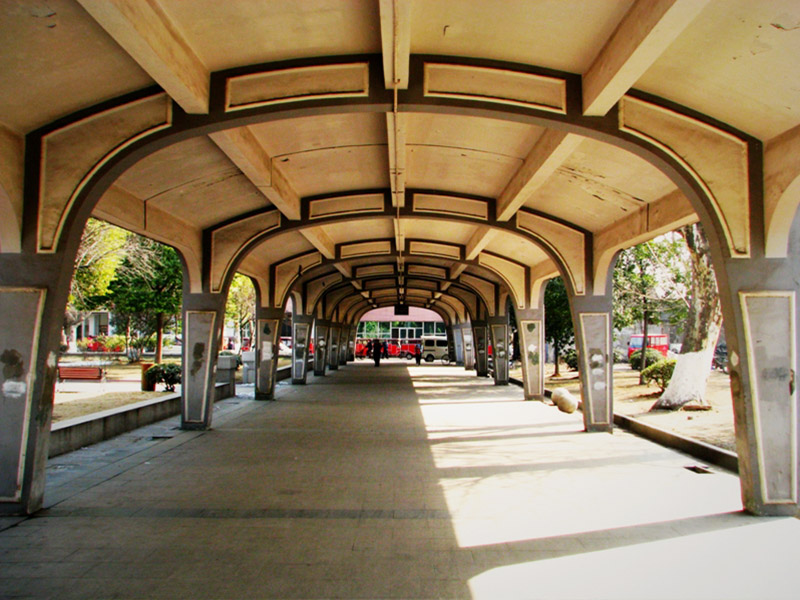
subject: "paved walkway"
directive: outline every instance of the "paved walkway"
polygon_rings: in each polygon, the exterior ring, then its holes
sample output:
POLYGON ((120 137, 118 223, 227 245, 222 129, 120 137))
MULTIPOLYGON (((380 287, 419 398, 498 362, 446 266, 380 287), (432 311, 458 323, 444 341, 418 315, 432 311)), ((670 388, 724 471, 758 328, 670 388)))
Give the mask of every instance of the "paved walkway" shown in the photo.
POLYGON ((46 509, 32 519, 0 521, 7 528, 0 533, 0 598, 489 598, 681 598, 796 598, 800 583, 797 566, 800 526, 798 519, 758 519, 741 513, 737 477, 714 469, 709 475, 688 470, 697 461, 618 430, 613 434, 583 434, 580 415, 567 415, 538 402, 522 402, 519 387, 496 387, 457 368, 389 361, 378 369, 361 361, 302 386, 278 385, 278 402, 257 402, 243 395, 217 404, 212 432, 181 432, 173 419, 49 461, 46 509))

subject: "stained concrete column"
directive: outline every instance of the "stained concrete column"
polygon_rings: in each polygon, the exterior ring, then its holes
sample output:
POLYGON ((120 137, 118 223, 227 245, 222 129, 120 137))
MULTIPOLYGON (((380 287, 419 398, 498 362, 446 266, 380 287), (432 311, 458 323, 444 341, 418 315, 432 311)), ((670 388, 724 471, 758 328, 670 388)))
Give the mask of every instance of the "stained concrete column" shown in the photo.
POLYGON ((543 309, 517 309, 516 313, 520 345, 520 356, 522 368, 524 393, 526 400, 544 398, 544 313, 543 309))
POLYGON ((60 252, 52 255, 36 256, 25 254, 0 254, 0 515, 32 513, 42 507, 59 343, 73 263, 60 252))
POLYGON ((747 260, 728 259, 722 268, 717 267, 718 286, 724 310, 726 339, 736 426, 737 451, 743 504, 748 511, 761 515, 795 515, 800 507, 800 409, 797 390, 797 375, 800 370, 800 343, 798 293, 800 282, 800 212, 795 217, 788 248, 788 258, 778 259, 752 258, 747 260))
POLYGON ((314 350, 313 367, 315 376, 325 376, 327 363, 327 356, 329 341, 330 322, 322 319, 316 319, 314 323, 314 350))
POLYGON ((472 321, 472 330, 475 347, 475 366, 477 377, 488 377, 488 355, 489 337, 488 326, 485 321, 472 321))
POLYGON ((351 325, 348 329, 347 359, 347 360, 351 362, 355 360, 355 349, 357 330, 356 326, 351 325))
POLYGON ((446 325, 446 333, 448 348, 448 352, 452 359, 456 356, 455 333, 455 329, 456 325, 446 325))
POLYGON ((283 317, 283 310, 279 308, 271 308, 261 307, 257 309, 256 354, 256 382, 255 397, 259 400, 273 400, 274 396, 276 375, 278 363, 278 346, 280 329, 283 317))
POLYGON ((341 333, 341 328, 339 324, 331 323, 329 334, 328 366, 332 370, 338 370, 339 364, 339 341, 341 333))
POLYGON ((347 325, 341 324, 340 327, 339 352, 339 366, 346 366, 347 362, 347 358, 349 334, 350 330, 347 325))
POLYGON ((463 329, 466 324, 458 324, 453 327, 453 336, 455 355, 451 355, 451 359, 458 365, 463 366, 464 362, 463 354, 463 329))
POLYGON ((461 331, 463 340, 463 350, 464 366, 465 370, 475 370, 475 353, 474 348, 473 333, 471 324, 467 323, 462 325, 461 331))
POLYGON ((492 343, 495 385, 508 385, 509 381, 509 373, 508 369, 510 330, 507 315, 496 317, 489 317, 488 322, 492 343))
POLYGON ((183 294, 183 320, 184 342, 182 350, 182 397, 181 428, 193 430, 211 428, 215 390, 215 380, 217 359, 224 317, 226 295, 215 293, 183 294))
POLYGON ((611 296, 586 295, 571 297, 571 303, 579 365, 584 424, 586 431, 613 431, 613 402, 612 301, 611 296))
POLYGON ((311 328, 313 317, 304 315, 294 315, 292 325, 292 384, 305 384, 307 379, 308 348, 311 332, 311 328))

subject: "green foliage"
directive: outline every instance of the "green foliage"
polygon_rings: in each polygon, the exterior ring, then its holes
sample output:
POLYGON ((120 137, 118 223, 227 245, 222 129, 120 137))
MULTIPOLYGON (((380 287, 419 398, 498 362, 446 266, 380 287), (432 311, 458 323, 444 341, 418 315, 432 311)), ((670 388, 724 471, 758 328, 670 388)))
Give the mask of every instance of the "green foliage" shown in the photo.
POLYGON ((545 290, 545 340, 552 344, 557 354, 561 355, 563 351, 574 339, 574 334, 572 320, 566 288, 562 278, 558 277, 549 281, 545 290))
POLYGON ((563 352, 562 356, 564 361, 571 370, 578 370, 578 356, 577 352, 575 348, 570 348, 563 352))
POLYGON ((674 359, 664 359, 662 358, 642 371, 641 375, 645 383, 655 382, 659 386, 662 393, 666 389, 673 374, 676 362, 678 362, 674 359))
POLYGON ((232 322, 239 333, 240 341, 246 336, 246 332, 251 331, 254 321, 256 296, 254 287, 250 278, 236 272, 231 283, 228 293, 225 317, 227 322, 232 322))
POLYGON ((129 234, 124 230, 99 220, 89 219, 85 227, 75 262, 75 271, 71 285, 68 303, 70 309, 77 312, 94 310, 98 306, 99 300, 106 294, 122 258, 124 247, 129 234))
POLYGON ((646 317, 649 324, 665 320, 679 325, 685 319, 687 307, 686 298, 690 266, 688 253, 683 238, 676 234, 669 234, 624 250, 619 254, 613 274, 613 294, 614 300, 613 323, 615 329, 643 323, 646 317))
POLYGON ((627 362, 627 352, 620 348, 613 348, 613 363, 622 363, 627 362))
POLYGON ((163 383, 165 386, 165 391, 174 392, 177 384, 181 383, 182 370, 180 365, 171 363, 164 363, 154 365, 145 372, 146 382, 153 386, 158 383, 163 383))
MULTIPOLYGON (((664 356, 658 351, 652 348, 647 348, 647 354, 646 356, 648 365, 652 365, 664 359, 664 356)), ((641 370, 641 359, 642 355, 641 350, 636 350, 631 354, 630 359, 631 368, 641 370)))

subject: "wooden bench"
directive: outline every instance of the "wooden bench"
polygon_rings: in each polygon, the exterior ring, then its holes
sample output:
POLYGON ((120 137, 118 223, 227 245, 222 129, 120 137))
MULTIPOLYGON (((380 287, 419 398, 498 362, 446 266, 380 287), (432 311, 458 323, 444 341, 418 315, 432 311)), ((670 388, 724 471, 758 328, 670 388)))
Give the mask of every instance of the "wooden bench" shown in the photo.
POLYGON ((58 377, 59 381, 70 380, 88 380, 105 381, 105 368, 98 366, 58 366, 58 377))

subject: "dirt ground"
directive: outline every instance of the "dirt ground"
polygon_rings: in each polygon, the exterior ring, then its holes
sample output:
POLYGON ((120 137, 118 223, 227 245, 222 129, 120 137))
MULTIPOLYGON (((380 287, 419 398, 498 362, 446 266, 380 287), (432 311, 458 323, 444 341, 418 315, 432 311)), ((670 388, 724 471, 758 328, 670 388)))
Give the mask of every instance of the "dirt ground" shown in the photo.
MULTIPOLYGON (((666 411, 662 410, 649 412, 659 395, 659 388, 654 384, 647 386, 640 386, 638 382, 639 372, 630 368, 626 365, 619 365, 614 372, 614 412, 641 420, 659 428, 672 431, 691 438, 728 450, 735 452, 735 438, 732 401, 729 375, 716 371, 711 371, 706 390, 706 400, 712 409, 702 411, 690 410, 666 411)), ((575 395, 579 395, 580 391, 577 372, 562 369, 560 378, 553 378, 551 374, 553 367, 548 365, 549 369, 546 383, 547 389, 566 388, 575 395)))
MULTIPOLYGON (((659 394, 657 385, 643 386, 638 385, 638 372, 625 365, 618 365, 614 372, 614 409, 616 413, 633 417, 651 424, 728 450, 735 451, 735 442, 732 405, 728 375, 715 371, 711 371, 706 392, 706 398, 712 409, 705 411, 649 411, 659 394)), ((132 389, 128 391, 101 392, 99 383, 97 392, 64 392, 57 389, 53 418, 54 422, 122 406, 165 394, 165 392, 143 392, 132 389)), ((578 396, 580 391, 577 373, 562 365, 561 378, 552 377, 553 365, 547 365, 546 387, 552 390, 561 386, 578 396)), ((108 367, 106 380, 134 384, 140 380, 141 364, 116 363, 108 367)), ((521 373, 517 370, 511 374, 521 379, 521 373)))
MULTIPOLYGON (((106 367, 106 380, 110 383, 126 383, 126 390, 114 391, 105 391, 108 387, 101 383, 90 383, 88 389, 95 387, 97 391, 69 391, 69 384, 58 384, 56 390, 53 417, 53 422, 74 418, 88 414, 99 412, 138 402, 155 397, 166 395, 165 391, 145 392, 139 391, 142 366, 140 362, 132 364, 122 361, 114 362, 106 367)), ((179 359, 169 358, 163 362, 180 363, 179 359)), ((279 365, 289 364, 289 360, 280 358, 279 365)), ((61 364, 68 362, 76 362, 81 359, 61 360, 61 364)), ((241 382, 241 368, 237 373, 237 381, 241 382)), ((84 385, 82 390, 88 388, 84 385)))

